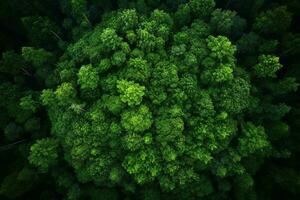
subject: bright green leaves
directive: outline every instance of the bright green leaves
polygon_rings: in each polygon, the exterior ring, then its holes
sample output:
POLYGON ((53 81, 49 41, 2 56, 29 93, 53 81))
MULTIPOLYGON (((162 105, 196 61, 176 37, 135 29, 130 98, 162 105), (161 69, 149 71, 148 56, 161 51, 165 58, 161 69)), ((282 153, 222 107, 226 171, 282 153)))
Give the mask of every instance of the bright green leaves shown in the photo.
MULTIPOLYGON (((171 28, 173 23, 172 19, 169 14, 166 13, 160 10, 154 10, 151 14, 150 18, 146 20, 145 20, 141 23, 139 28, 136 30, 137 36, 137 47, 146 52, 153 52, 156 50, 164 50, 166 40, 169 38, 171 28)), ((131 41, 135 40, 135 38, 132 32, 129 32, 131 36, 129 41, 131 42, 131 41)), ((127 37, 129 36, 127 33, 127 37)))
POLYGON ((205 82, 212 83, 218 83, 226 81, 233 79, 233 70, 231 66, 221 65, 220 64, 219 68, 206 70, 201 76, 201 77, 205 82))
POLYGON ((132 9, 127 9, 123 11, 122 11, 119 16, 118 15, 117 22, 118 28, 122 30, 122 31, 126 31, 130 30, 135 29, 135 28, 138 24, 138 20, 139 18, 137 14, 136 10, 132 9))
POLYGON ((255 126, 253 123, 249 122, 248 123, 242 125, 242 135, 239 139, 239 151, 241 155, 246 156, 256 153, 264 154, 266 150, 270 150, 270 143, 268 140, 263 127, 259 126, 255 126))
POLYGON ((75 62, 73 61, 64 61, 59 63, 58 62, 57 66, 59 69, 59 74, 60 80, 64 82, 71 81, 72 81, 73 78, 76 77, 76 73, 77 69, 74 68, 75 64, 75 62))
POLYGON ((73 113, 79 114, 83 113, 84 110, 85 112, 84 106, 85 108, 85 103, 81 104, 76 103, 72 103, 69 108, 71 110, 75 112, 73 113))
POLYGON ((100 38, 100 39, 105 48, 107 48, 109 50, 114 50, 118 48, 122 40, 117 34, 115 30, 110 28, 107 28, 101 33, 100 38))
POLYGON ((131 133, 133 134, 128 134, 122 138, 122 142, 125 149, 127 149, 131 151, 135 151, 141 149, 139 148, 143 147, 143 140, 142 136, 139 135, 141 134, 131 133))
POLYGON ((57 89, 55 92, 55 94, 59 104, 67 104, 73 101, 76 95, 76 91, 74 87, 73 87, 71 83, 62 83, 57 89))
POLYGON ((85 65, 80 68, 78 74, 77 73, 78 78, 78 82, 80 85, 82 90, 83 89, 93 89, 97 88, 99 80, 99 77, 97 73, 97 69, 94 68, 90 65, 85 65))
POLYGON ((166 174, 170 174, 174 173, 178 169, 174 168, 173 164, 177 165, 171 162, 176 162, 186 149, 185 143, 184 128, 184 122, 182 117, 183 113, 181 107, 176 105, 169 108, 163 107, 159 110, 158 115, 156 119, 154 124, 156 137, 155 138, 156 143, 160 149, 162 155, 162 159, 170 164, 170 168, 165 171, 166 174))
POLYGON ((132 108, 123 112, 121 115, 121 123, 124 129, 128 132, 142 132, 150 128, 152 124, 152 114, 148 107, 144 105, 142 105, 136 108, 132 108))
POLYGON ((276 72, 283 67, 280 63, 279 61, 279 57, 271 55, 262 55, 258 57, 258 62, 254 67, 255 74, 259 77, 263 77, 261 78, 268 77, 275 78, 276 76, 276 72))
POLYGON ((156 38, 155 36, 147 31, 142 29, 138 31, 138 40, 139 38, 138 47, 141 48, 143 50, 150 52, 150 51, 154 51, 156 47, 160 46, 159 45, 164 43, 164 41, 156 38), (161 42, 163 43, 160 43, 161 42))
POLYGON ((201 79, 206 83, 218 83, 228 81, 233 79, 233 70, 235 66, 235 60, 234 55, 236 51, 236 46, 232 45, 229 39, 223 36, 213 37, 215 36, 210 36, 206 39, 208 50, 209 48, 209 55, 204 59, 202 63, 205 67, 205 69, 202 75, 201 74, 201 79))
POLYGON ((151 14, 150 18, 146 20, 143 22, 138 30, 138 37, 140 40, 140 42, 138 42, 138 46, 142 49, 149 52, 150 51, 162 49, 163 51, 165 43, 168 38, 170 34, 170 30, 173 24, 173 21, 169 14, 161 10, 154 10, 151 14))
POLYGON ((46 89, 44 90, 43 90, 41 94, 41 98, 42 104, 46 106, 53 105, 56 103, 55 95, 53 91, 50 89, 46 89))
POLYGON ((31 146, 30 150, 29 161, 31 164, 37 167, 43 172, 47 172, 49 168, 50 167, 54 165, 57 161, 58 157, 58 141, 56 140, 47 138, 47 139, 38 140, 35 144, 31 146))
POLYGON ((140 184, 146 183, 152 181, 158 176, 161 169, 159 162, 159 158, 156 150, 150 148, 146 148, 136 153, 131 153, 126 156, 122 165, 126 170, 129 174, 133 175, 134 179, 140 184))
POLYGON ((55 123, 57 127, 56 134, 60 136, 64 143, 64 147, 68 149, 65 153, 68 162, 74 169, 77 175, 78 180, 82 182, 93 181, 98 182, 108 181, 113 164, 113 160, 111 156, 115 153, 114 149, 118 144, 117 138, 119 130, 117 126, 106 122, 105 114, 101 108, 102 102, 100 101, 96 101, 90 108, 86 110, 83 117, 74 116, 72 113, 67 113, 63 115, 64 125, 59 120, 55 123), (67 126, 66 129, 62 129, 62 125, 67 126))
MULTIPOLYGON (((219 145, 221 146, 225 145, 227 140, 228 142, 230 138, 236 133, 237 129, 236 125, 237 125, 235 121, 229 119, 225 119, 223 118, 222 121, 217 121, 215 127, 214 126, 214 131, 215 137, 219 140, 223 142, 219 145)), ((221 116, 223 117, 225 116, 221 116)))
MULTIPOLYGON (((234 55, 236 51, 236 47, 233 45, 229 39, 223 36, 219 36, 215 37, 213 36, 209 36, 206 40, 208 49, 210 50, 209 58, 211 59, 215 59, 217 61, 224 63, 232 63, 234 60, 234 55)), ((204 66, 206 64, 205 60, 204 62, 204 66)))
POLYGON ((233 136, 236 134, 237 127, 237 123, 234 121, 223 117, 223 119, 215 119, 211 118, 210 120, 200 121, 196 124, 192 126, 193 128, 191 131, 192 138, 188 142, 189 145, 187 146, 188 150, 187 152, 189 156, 196 160, 200 161, 203 167, 208 167, 214 160, 214 153, 227 149, 233 136))
POLYGON ((124 147, 124 148, 130 151, 134 151, 139 150, 145 146, 145 145, 149 145, 152 143, 153 139, 151 133, 147 133, 142 136, 140 133, 130 133, 126 135, 122 138, 122 143, 124 147))
POLYGON ((191 148, 190 152, 188 152, 190 157, 198 161, 204 165, 206 165, 210 163, 213 158, 210 152, 208 151, 204 148, 200 148, 194 147, 196 148, 191 148))
POLYGON ((175 149, 170 147, 171 146, 167 145, 163 147, 162 150, 162 155, 163 159, 167 161, 168 162, 175 161, 177 157, 177 153, 175 149))
POLYGON ((117 86, 118 90, 121 95, 120 97, 121 97, 122 102, 126 103, 130 106, 138 105, 142 102, 142 98, 144 95, 145 87, 133 82, 134 81, 119 80, 121 81, 117 81, 117 86))

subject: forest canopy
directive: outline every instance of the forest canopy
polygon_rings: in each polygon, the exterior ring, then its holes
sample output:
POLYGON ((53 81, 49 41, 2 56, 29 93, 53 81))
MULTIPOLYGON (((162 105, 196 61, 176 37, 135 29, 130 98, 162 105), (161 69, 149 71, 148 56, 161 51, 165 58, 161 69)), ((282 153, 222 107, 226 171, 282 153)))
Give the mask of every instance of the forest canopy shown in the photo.
POLYGON ((300 192, 300 165, 298 161, 300 148, 300 109, 298 89, 300 76, 300 37, 298 23, 300 19, 300 2, 293 0, 270 1, 266 0, 218 0, 120 0, 116 1, 96 0, 27 1, 13 0, 0 2, 0 21, 4 31, 0 35, 0 40, 2 56, 0 60, 0 133, 0 199, 103 199, 108 200, 127 199, 156 200, 163 199, 212 200, 235 199, 239 200, 298 199, 300 192))

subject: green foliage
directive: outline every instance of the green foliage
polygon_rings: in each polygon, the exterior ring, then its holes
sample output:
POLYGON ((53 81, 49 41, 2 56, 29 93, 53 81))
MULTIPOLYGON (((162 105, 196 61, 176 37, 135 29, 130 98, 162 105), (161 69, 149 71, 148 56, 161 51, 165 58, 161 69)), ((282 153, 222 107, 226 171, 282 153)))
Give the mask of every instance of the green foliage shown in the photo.
POLYGON ((79 69, 78 76, 78 82, 81 86, 82 89, 93 89, 97 88, 99 80, 98 73, 97 75, 97 70, 90 65, 85 65, 87 66, 83 66, 79 69))
POLYGON ((55 96, 54 92, 53 91, 49 89, 46 89, 42 91, 41 96, 41 100, 43 105, 52 105, 50 104, 54 105, 56 103, 55 96))
POLYGON ((120 45, 121 39, 118 35, 117 35, 115 30, 110 28, 106 28, 101 34, 99 39, 100 39, 102 43, 107 50, 114 50, 120 45))
POLYGON ((119 80, 121 81, 117 81, 117 87, 120 94, 120 99, 121 97, 122 102, 127 103, 129 106, 138 105, 142 102, 142 97, 143 97, 145 93, 144 94, 145 87, 133 82, 134 81, 119 80))
POLYGON ((33 112, 37 112, 36 111, 38 107, 38 102, 37 102, 33 99, 32 95, 27 95, 29 96, 26 96, 20 99, 20 104, 21 108, 25 110, 29 110, 33 112))
MULTIPOLYGON (((192 193, 198 197, 209 196, 213 190, 210 180, 205 179, 202 174, 211 174, 213 180, 222 179, 233 176, 245 176, 248 172, 243 160, 255 155, 262 158, 272 157, 273 145, 264 130, 264 120, 280 120, 290 109, 283 104, 274 105, 269 102, 268 98, 258 92, 261 86, 255 83, 256 77, 275 77, 275 73, 282 67, 278 57, 270 55, 258 55, 258 64, 253 64, 254 74, 248 69, 238 66, 239 58, 235 55, 237 51, 247 54, 247 40, 255 45, 260 46, 259 42, 253 41, 256 37, 254 33, 240 40, 237 48, 229 38, 237 30, 241 31, 243 24, 238 17, 236 12, 218 9, 214 10, 215 3, 211 1, 192 1, 179 7, 174 17, 184 14, 194 16, 195 19, 187 17, 184 23, 192 22, 177 30, 181 25, 172 19, 172 15, 160 10, 154 10, 147 16, 142 16, 133 9, 120 11, 107 17, 102 24, 86 34, 67 48, 68 56, 62 57, 58 66, 69 70, 78 71, 77 76, 70 75, 67 82, 62 81, 54 90, 44 90, 41 95, 42 103, 47 105, 52 125, 53 137, 63 145, 63 150, 66 161, 73 167, 79 181, 83 183, 92 181, 97 184, 118 184, 126 189, 128 177, 137 185, 158 184, 163 191, 176 192, 184 188, 188 191, 194 182, 204 183, 206 188, 199 186, 192 193), (243 122, 258 110, 262 111, 261 120, 243 122), (94 94, 87 93, 92 88, 94 94), (257 102, 267 102, 261 105, 257 102), (58 112, 59 108, 65 112, 58 112)), ((260 48, 262 52, 268 52, 274 45, 264 40, 260 48)), ((251 175, 243 181, 246 189, 252 188, 251 175)), ((270 82, 267 87, 274 95, 278 95, 270 82)))
POLYGON ((269 10, 266 11, 257 16, 256 20, 254 24, 254 29, 264 34, 281 34, 285 32, 289 27, 291 23, 292 19, 292 15, 291 13, 287 11, 287 7, 285 6, 280 6, 273 9, 269 10))
POLYGON ((57 37, 60 33, 60 31, 56 24, 48 18, 47 17, 35 16, 27 16, 29 17, 24 17, 23 16, 22 21, 28 33, 28 36, 33 46, 46 47, 48 48, 51 47, 54 42, 58 39, 57 37))
POLYGON ((74 87, 73 87, 71 83, 62 83, 56 90, 54 93, 56 98, 58 102, 56 103, 63 105, 67 105, 73 102, 74 99, 76 95, 76 91, 74 87))
POLYGON ((53 56, 52 53, 45 51, 47 50, 41 49, 37 49, 30 47, 23 47, 22 50, 22 57, 23 57, 25 61, 32 63, 33 67, 39 69, 37 68, 42 68, 46 66, 44 65, 49 65, 49 63, 53 62, 52 60, 53 56))
POLYGON ((274 56, 270 55, 260 55, 258 59, 258 65, 257 63, 254 67, 255 72, 258 77, 272 77, 272 78, 276 77, 276 72, 283 67, 279 62, 279 57, 274 56))
POLYGON ((223 11, 220 9, 216 9, 216 10, 212 12, 211 23, 210 21, 213 31, 216 33, 224 35, 230 35, 231 32, 233 28, 234 23, 235 23, 234 19, 236 15, 236 12, 230 11, 223 11))
POLYGON ((211 36, 210 36, 206 39, 208 50, 209 48, 209 53, 202 63, 206 68, 206 69, 201 76, 204 82, 211 83, 218 83, 226 81, 233 79, 233 69, 235 65, 235 61, 234 54, 236 50, 236 47, 231 44, 231 43, 226 37, 222 36, 215 37, 211 36))
POLYGON ((19 71, 21 67, 23 67, 25 63, 23 57, 18 54, 12 51, 2 52, 2 58, 0 68, 1 73, 15 74, 19 71))
POLYGON ((5 127, 4 132, 4 133, 6 140, 10 141, 14 141, 18 139, 19 139, 23 132, 23 128, 19 125, 15 123, 10 123, 5 127))
POLYGON ((150 128, 152 124, 152 115, 147 106, 143 105, 142 104, 139 108, 135 109, 131 109, 127 111, 124 111, 121 115, 121 123, 125 130, 129 132, 142 132, 150 128))
POLYGON ((25 168, 21 168, 18 172, 12 173, 7 176, 6 176, 1 185, 0 192, 1 196, 3 194, 7 197, 11 199, 21 198, 28 192, 36 185, 33 181, 38 181, 38 177, 35 173, 35 171, 27 167, 23 167, 25 168))
POLYGON ((215 96, 216 100, 220 102, 219 105, 222 108, 227 112, 232 113, 240 113, 248 107, 249 107, 251 98, 250 93, 251 87, 247 81, 241 78, 238 78, 228 83, 228 85, 221 87, 220 93, 219 93, 217 97, 215 96))
POLYGON ((133 58, 129 60, 127 66, 124 70, 123 74, 124 78, 130 80, 143 83, 148 81, 150 77, 150 67, 146 60, 145 60, 141 58, 133 58))
POLYGON ((241 155, 247 155, 255 153, 259 153, 260 152, 265 154, 269 147, 270 149, 270 144, 268 140, 263 127, 256 127, 251 123, 247 123, 242 126, 242 134, 243 134, 239 140, 239 150, 241 155))
MULTIPOLYGON (((55 16, 49 13, 38 0, 33 0, 32 6, 41 9, 37 13, 29 12, 21 18, 25 29, 24 43, 17 50, 3 52, 0 64, 0 127, 3 133, 0 139, 1 162, 10 164, 1 166, 1 185, 0 194, 10 198, 39 199, 225 199, 276 199, 277 194, 286 191, 288 200, 299 195, 297 165, 299 150, 299 99, 296 93, 299 85, 299 35, 291 25, 295 25, 297 17, 297 3, 293 1, 281 1, 275 4, 263 0, 231 1, 195 0, 132 0, 107 1, 103 0, 73 0, 51 1, 56 9, 55 16), (41 175, 44 185, 38 186, 36 174, 41 175), (30 192, 32 187, 42 192, 30 192)), ((15 8, 21 10, 25 3, 17 4, 15 8)))
POLYGON ((215 4, 214 0, 191 0, 189 3, 189 5, 194 16, 195 15, 197 17, 206 17, 210 15, 213 10, 215 6, 215 4))
POLYGON ((86 17, 87 9, 87 1, 85 0, 68 0, 71 8, 71 13, 74 18, 80 22, 80 21, 84 19, 85 20, 87 20, 83 18, 86 17))
POLYGON ((33 165, 39 168, 42 172, 46 172, 52 166, 57 162, 58 156, 58 143, 57 141, 53 139, 47 138, 48 139, 43 139, 39 140, 33 145, 32 145, 30 149, 29 162, 33 165))
POLYGON ((299 84, 296 79, 297 78, 291 77, 285 77, 285 78, 281 80, 276 83, 273 83, 269 86, 272 91, 275 95, 283 95, 292 92, 296 92, 298 88, 299 84))
POLYGON ((152 180, 158 175, 160 168, 158 163, 158 159, 156 153, 153 149, 145 149, 135 154, 128 154, 124 160, 123 165, 129 174, 133 174, 134 177, 137 182, 137 183, 142 184, 148 182, 152 180))

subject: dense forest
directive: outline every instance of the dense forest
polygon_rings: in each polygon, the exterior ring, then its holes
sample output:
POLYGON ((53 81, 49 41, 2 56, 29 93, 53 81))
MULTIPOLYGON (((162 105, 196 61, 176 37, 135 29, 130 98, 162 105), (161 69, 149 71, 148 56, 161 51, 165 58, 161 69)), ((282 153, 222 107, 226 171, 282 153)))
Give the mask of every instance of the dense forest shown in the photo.
POLYGON ((0 199, 31 199, 51 200, 64 199, 73 200, 82 199, 105 200, 225 200, 229 199, 246 200, 300 199, 300 97, 298 89, 300 81, 300 1, 296 0, 26 0, 0 0, 0 131, 0 199))

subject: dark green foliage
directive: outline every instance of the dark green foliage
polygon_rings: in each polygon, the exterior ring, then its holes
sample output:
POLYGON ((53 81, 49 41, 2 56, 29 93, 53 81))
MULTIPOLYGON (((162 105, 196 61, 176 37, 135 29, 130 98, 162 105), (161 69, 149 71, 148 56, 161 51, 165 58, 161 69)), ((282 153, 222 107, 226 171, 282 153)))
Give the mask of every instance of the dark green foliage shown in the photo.
POLYGON ((52 21, 46 17, 36 16, 30 16, 22 18, 22 21, 28 33, 29 38, 32 44, 33 45, 37 47, 44 47, 51 48, 52 46, 59 38, 60 31, 56 24, 52 21))
POLYGON ((19 0, 13 0, 10 4, 4 0, 3 9, 0 2, 0 22, 12 16, 5 9, 14 4, 16 15, 23 39, 22 44, 4 44, 17 48, 4 50, 0 63, 0 126, 1 130, 0 141, 1 182, 0 199, 156 199, 185 200, 208 199, 296 199, 299 195, 299 142, 300 116, 298 88, 299 84, 299 30, 296 26, 299 16, 300 5, 295 1, 233 0, 225 1, 203 0, 120 0, 114 1, 92 0, 32 1, 32 7, 19 0))
POLYGON ((280 6, 282 7, 277 7, 273 9, 269 10, 258 15, 254 24, 254 29, 263 34, 281 34, 285 32, 289 27, 291 23, 292 17, 292 13, 288 12, 286 7, 284 6, 280 6))

